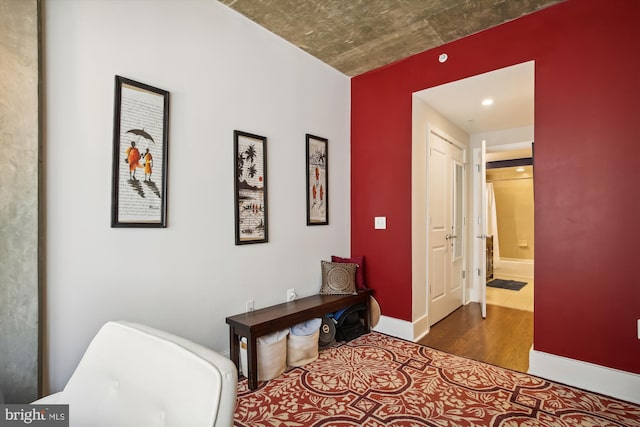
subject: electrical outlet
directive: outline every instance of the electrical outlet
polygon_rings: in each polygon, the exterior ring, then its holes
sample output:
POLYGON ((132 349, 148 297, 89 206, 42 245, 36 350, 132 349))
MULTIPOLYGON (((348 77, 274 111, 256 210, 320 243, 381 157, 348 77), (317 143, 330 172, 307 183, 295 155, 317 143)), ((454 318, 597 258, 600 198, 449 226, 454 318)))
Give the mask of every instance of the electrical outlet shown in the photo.
POLYGON ((293 301, 295 300, 297 296, 294 289, 292 288, 291 288, 287 290, 286 297, 286 301, 288 302, 293 301))
POLYGON ((246 312, 249 312, 254 311, 254 299, 247 301, 246 306, 246 312))

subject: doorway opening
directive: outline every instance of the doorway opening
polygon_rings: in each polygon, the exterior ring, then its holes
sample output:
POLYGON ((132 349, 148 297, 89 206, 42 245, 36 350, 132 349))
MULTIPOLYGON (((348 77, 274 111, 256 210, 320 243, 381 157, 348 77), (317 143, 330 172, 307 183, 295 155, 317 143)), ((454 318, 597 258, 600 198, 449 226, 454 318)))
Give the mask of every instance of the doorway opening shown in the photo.
POLYGON ((534 201, 533 188, 534 170, 531 144, 518 144, 524 148, 506 146, 494 147, 487 151, 486 184, 487 214, 487 275, 486 304, 494 305, 533 312, 534 266, 535 241, 534 236, 534 201))
MULTIPOLYGON (((513 242, 509 232, 502 230, 506 241, 500 244, 500 227, 488 234, 486 214, 486 180, 503 187, 509 178, 491 170, 485 176, 486 164, 477 153, 485 146, 491 163, 498 156, 519 158, 518 149, 530 147, 534 139, 534 62, 530 61, 414 93, 413 98, 412 193, 412 242, 413 312, 415 336, 423 338, 428 336, 431 328, 438 328, 439 324, 431 321, 430 303, 432 284, 428 281, 441 276, 431 271, 438 266, 430 262, 430 241, 429 226, 431 222, 429 207, 434 201, 430 192, 433 184, 427 180, 431 175, 428 169, 428 148, 424 138, 430 128, 441 129, 461 143, 469 154, 464 161, 465 186, 468 190, 464 205, 465 244, 463 266, 461 270, 463 291, 463 309, 470 304, 491 304, 517 310, 533 311, 533 234, 524 236, 515 231, 516 253, 510 252, 511 246, 501 251, 500 245, 513 242), (494 279, 527 280, 529 286, 517 299, 504 297, 505 292, 522 292, 487 287, 487 247, 486 236, 496 234, 497 256, 494 260, 494 279), (532 255, 525 263, 514 262, 526 251, 532 255), (509 269, 517 266, 512 264, 525 264, 530 273, 509 269), (482 178, 477 176, 482 162, 482 178)), ((503 218, 502 224, 520 224, 521 220, 515 218, 513 212, 503 218)), ((533 176, 530 170, 529 182, 532 190, 533 176)), ((524 177, 516 187, 525 183, 524 177)), ((488 316, 497 311, 489 310, 488 316)), ((486 316, 486 307, 481 312, 486 316)), ((529 351, 531 341, 525 351, 529 351)))

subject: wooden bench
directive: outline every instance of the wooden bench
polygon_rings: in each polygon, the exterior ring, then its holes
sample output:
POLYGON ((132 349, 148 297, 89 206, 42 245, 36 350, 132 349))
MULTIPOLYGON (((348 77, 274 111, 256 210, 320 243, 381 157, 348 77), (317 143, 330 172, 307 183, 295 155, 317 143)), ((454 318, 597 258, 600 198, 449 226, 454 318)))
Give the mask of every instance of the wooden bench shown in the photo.
POLYGON ((369 319, 371 290, 361 290, 355 295, 315 295, 253 311, 232 316, 225 318, 230 330, 230 357, 238 369, 240 352, 239 339, 244 336, 247 340, 247 370, 248 386, 252 391, 258 387, 257 373, 257 338, 279 330, 286 329, 299 323, 315 318, 319 318, 325 315, 356 304, 363 303, 368 308, 365 317, 365 330, 369 332, 369 319))

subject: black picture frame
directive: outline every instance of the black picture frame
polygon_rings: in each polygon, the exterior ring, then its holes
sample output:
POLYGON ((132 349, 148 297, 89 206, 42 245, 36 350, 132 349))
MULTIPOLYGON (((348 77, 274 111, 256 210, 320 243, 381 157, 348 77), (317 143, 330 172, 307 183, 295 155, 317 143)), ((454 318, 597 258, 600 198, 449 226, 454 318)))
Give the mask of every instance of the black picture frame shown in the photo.
POLYGON ((267 151, 267 138, 265 137, 246 132, 234 130, 234 170, 235 174, 234 181, 235 227, 235 244, 239 245, 268 242, 267 151))
POLYGON ((317 225, 328 225, 329 221, 328 154, 328 139, 310 134, 306 134, 306 214, 308 226, 317 225))
POLYGON ((149 85, 116 75, 115 82, 113 145, 112 198, 111 227, 167 228, 167 182, 168 158, 169 92, 149 85))

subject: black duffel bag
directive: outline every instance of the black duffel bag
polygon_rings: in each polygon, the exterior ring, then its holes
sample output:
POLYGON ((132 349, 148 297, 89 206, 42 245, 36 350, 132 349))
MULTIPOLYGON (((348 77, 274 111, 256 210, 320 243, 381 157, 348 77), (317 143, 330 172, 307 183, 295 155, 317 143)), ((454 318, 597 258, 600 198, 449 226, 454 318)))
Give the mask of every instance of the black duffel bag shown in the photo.
POLYGON ((364 325, 364 318, 367 314, 367 309, 366 305, 361 303, 349 307, 341 312, 337 312, 334 316, 337 322, 336 325, 336 341, 350 341, 366 333, 364 325))

